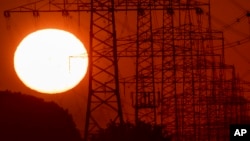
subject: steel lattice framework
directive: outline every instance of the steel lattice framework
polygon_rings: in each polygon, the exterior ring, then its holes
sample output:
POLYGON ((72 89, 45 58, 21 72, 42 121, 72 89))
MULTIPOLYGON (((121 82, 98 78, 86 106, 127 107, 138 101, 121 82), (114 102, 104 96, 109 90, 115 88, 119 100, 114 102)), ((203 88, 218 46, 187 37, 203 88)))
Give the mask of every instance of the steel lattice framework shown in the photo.
MULTIPOLYGON (((120 98, 119 90, 118 71, 117 49, 116 32, 115 23, 114 8, 114 0, 110 1, 110 0, 95 0, 91 1, 90 32, 90 59, 89 64, 90 68, 89 70, 90 74, 89 79, 89 92, 88 99, 87 108, 85 130, 85 137, 88 138, 88 133, 92 133, 96 128, 100 129, 103 125, 101 126, 100 120, 97 120, 96 113, 102 112, 98 109, 106 107, 114 113, 112 116, 112 120, 119 120, 122 124, 123 120, 120 98), (105 11, 94 10, 99 7, 99 3, 105 11), (107 24, 103 24, 104 21, 107 24)), ((104 121, 105 124, 109 121, 104 121)))
MULTIPOLYGON (((108 120, 99 120, 98 113, 105 112, 109 112, 109 119, 122 123, 123 119, 122 105, 120 92, 121 80, 134 86, 132 100, 132 105, 135 110, 134 121, 136 123, 142 120, 154 124, 161 124, 165 126, 164 131, 168 134, 172 136, 174 141, 224 141, 229 140, 228 130, 231 123, 241 123, 246 121, 247 114, 243 111, 247 109, 247 102, 243 96, 245 88, 241 86, 249 83, 240 81, 236 75, 234 66, 225 64, 224 57, 224 40, 223 33, 212 29, 211 25, 210 6, 210 0, 202 0, 198 1, 194 0, 92 0, 88 1, 82 0, 41 0, 4 11, 5 17, 10 17, 11 13, 20 12, 32 12, 34 16, 38 16, 44 12, 61 12, 63 16, 67 16, 72 12, 90 12, 90 37, 89 60, 89 89, 86 118, 85 131, 85 140, 97 130, 105 126, 108 120), (126 36, 117 35, 116 12, 130 12, 136 15, 136 32, 130 35, 126 36), (131 74, 132 77, 126 78, 122 78, 118 74, 123 65, 117 60, 120 58, 133 58, 135 62, 134 70, 135 74, 131 74), (153 13, 157 13, 162 19, 159 25, 154 24, 153 13)), ((126 90, 125 95, 129 94, 126 90)))

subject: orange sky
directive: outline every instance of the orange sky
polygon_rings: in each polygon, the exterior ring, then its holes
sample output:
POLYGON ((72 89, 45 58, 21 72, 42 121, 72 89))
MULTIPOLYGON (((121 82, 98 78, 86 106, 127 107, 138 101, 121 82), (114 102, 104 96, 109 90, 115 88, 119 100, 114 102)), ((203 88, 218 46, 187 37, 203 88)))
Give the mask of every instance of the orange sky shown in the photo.
MULTIPOLYGON (((66 18, 61 16, 61 13, 45 14, 41 14, 38 19, 34 18, 31 13, 18 13, 11 15, 11 19, 6 19, 2 14, 4 10, 15 7, 24 3, 30 2, 33 0, 0 0, 0 66, 0 90, 8 89, 14 91, 19 91, 49 100, 53 100, 54 101, 64 108, 68 109, 73 116, 79 129, 83 131, 84 124, 87 93, 87 78, 84 79, 77 87, 70 91, 59 95, 45 95, 35 92, 24 86, 17 77, 14 71, 13 62, 13 57, 15 49, 24 36, 35 30, 43 28, 49 28, 53 27, 67 30, 75 34, 88 48, 88 40, 89 25, 88 12, 82 15, 80 26, 79 27, 77 14, 71 14, 71 16, 66 18)), ((226 24, 234 23, 238 18, 248 10, 250 11, 250 0, 211 0, 211 4, 212 24, 214 29, 224 30, 226 44, 232 42, 245 38, 250 35, 250 19, 245 19, 235 24, 229 28, 225 28, 226 24)), ((245 79, 250 81, 250 42, 231 48, 225 50, 226 64, 234 64, 238 73, 245 79)), ((125 19, 121 19, 121 23, 116 26, 123 26, 122 22, 125 19)), ((136 28, 131 25, 132 29, 136 28)), ((121 29, 118 33, 122 33, 121 29)))

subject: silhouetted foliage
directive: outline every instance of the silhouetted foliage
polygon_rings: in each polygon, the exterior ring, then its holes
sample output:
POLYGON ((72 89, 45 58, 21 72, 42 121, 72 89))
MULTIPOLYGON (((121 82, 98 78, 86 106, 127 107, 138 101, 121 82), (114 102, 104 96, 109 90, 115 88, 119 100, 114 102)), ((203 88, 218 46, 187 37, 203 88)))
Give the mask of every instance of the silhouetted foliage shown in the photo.
POLYGON ((139 122, 137 125, 127 122, 123 124, 118 124, 114 122, 111 121, 107 126, 107 128, 103 129, 102 129, 96 134, 92 135, 90 141, 170 141, 171 139, 170 137, 163 135, 162 131, 162 127, 159 125, 152 125, 148 123, 143 122, 139 122))
POLYGON ((36 98, 32 96, 20 94, 21 93, 13 93, 9 91, 2 91, 0 94, 0 140, 3 141, 81 141, 80 134, 76 128, 71 116, 68 113, 68 112, 61 108, 56 104, 52 102, 45 102, 41 99, 36 98))

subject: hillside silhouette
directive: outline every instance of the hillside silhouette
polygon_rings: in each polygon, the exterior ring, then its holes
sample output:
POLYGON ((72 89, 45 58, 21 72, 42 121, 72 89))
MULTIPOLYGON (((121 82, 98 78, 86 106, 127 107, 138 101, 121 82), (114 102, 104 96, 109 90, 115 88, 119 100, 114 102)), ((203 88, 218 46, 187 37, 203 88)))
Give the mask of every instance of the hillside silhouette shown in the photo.
POLYGON ((41 99, 32 96, 26 95, 19 93, 15 93, 8 91, 0 91, 0 141, 81 141, 80 133, 78 131, 71 117, 66 110, 63 109, 56 104, 52 102, 46 102, 41 99))

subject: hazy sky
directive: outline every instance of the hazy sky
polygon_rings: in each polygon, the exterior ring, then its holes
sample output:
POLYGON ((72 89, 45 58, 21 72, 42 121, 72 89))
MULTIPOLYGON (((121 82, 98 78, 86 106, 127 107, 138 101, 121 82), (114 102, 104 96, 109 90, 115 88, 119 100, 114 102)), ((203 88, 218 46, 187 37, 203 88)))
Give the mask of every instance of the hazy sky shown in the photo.
MULTIPOLYGON (((84 124, 85 107, 87 91, 87 80, 86 78, 75 88, 73 90, 63 94, 57 95, 45 95, 39 94, 25 87, 17 77, 14 71, 13 62, 13 58, 14 52, 21 39, 31 32, 43 28, 59 28, 67 30, 73 33, 82 40, 82 42, 88 47, 88 31, 89 27, 88 25, 89 19, 82 15, 80 27, 78 24, 78 19, 77 15, 72 15, 67 18, 62 18, 61 13, 55 14, 44 14, 37 18, 33 18, 32 13, 18 13, 11 15, 11 18, 7 19, 3 16, 3 11, 7 9, 13 8, 25 3, 33 1, 31 0, 0 0, 0 76, 0 90, 8 89, 14 91, 19 91, 43 98, 46 100, 52 100, 56 102, 64 108, 68 109, 70 113, 72 113, 79 129, 83 130, 84 124)), ((236 21, 248 10, 250 11, 250 0, 211 0, 212 24, 214 29, 223 30, 225 35, 225 44, 236 41, 250 36, 250 19, 244 18, 246 19, 236 21), (235 24, 227 26, 234 22, 235 24)), ((245 44, 226 49, 225 52, 226 63, 235 65, 237 71, 241 77, 250 81, 250 42, 245 44)))
POLYGON ((62 18, 61 13, 49 16, 48 14, 40 15, 42 16, 38 19, 33 18, 32 13, 23 14, 15 14, 11 15, 11 18, 7 19, 3 16, 3 11, 10 8, 16 7, 23 3, 29 2, 32 0, 1 0, 0 3, 0 65, 1 63, 0 72, 0 90, 8 89, 14 91, 18 91, 38 97, 42 98, 48 101, 52 100, 64 108, 69 110, 73 117, 76 122, 77 126, 83 134, 84 123, 85 119, 85 107, 87 95, 87 79, 85 78, 77 87, 72 90, 62 94, 58 95, 46 95, 35 92, 24 86, 15 73, 13 65, 13 59, 15 50, 20 41, 28 34, 36 30, 46 28, 54 28, 65 29, 73 33, 85 44, 88 40, 87 35, 88 37, 88 31, 83 31, 88 27, 85 23, 81 23, 81 27, 78 26, 77 17, 62 18), (46 24, 49 20, 51 24, 46 24), (40 18, 45 17, 47 18, 40 18))

